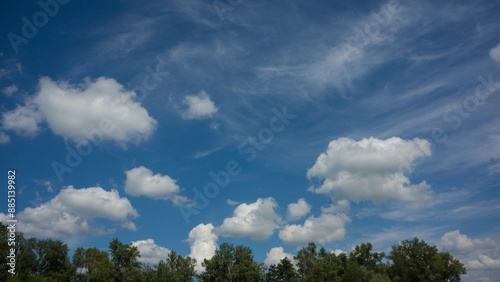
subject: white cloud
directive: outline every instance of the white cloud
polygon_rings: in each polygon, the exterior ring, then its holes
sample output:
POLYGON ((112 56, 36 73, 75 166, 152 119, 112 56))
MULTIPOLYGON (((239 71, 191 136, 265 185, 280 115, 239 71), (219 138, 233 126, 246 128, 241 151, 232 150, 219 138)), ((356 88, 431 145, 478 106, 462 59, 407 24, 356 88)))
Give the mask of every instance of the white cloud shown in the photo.
POLYGON ((500 45, 499 43, 496 47, 492 48, 489 52, 490 57, 500 66, 500 45))
POLYGON ((229 218, 225 218, 223 224, 216 229, 216 233, 225 237, 240 237, 249 236, 254 240, 263 240, 270 237, 278 226, 276 221, 280 220, 279 216, 274 212, 278 205, 272 197, 270 197, 265 199, 259 198, 256 202, 249 204, 244 203, 238 206, 234 211, 233 217, 229 218))
POLYGON ((440 248, 446 251, 462 251, 469 250, 473 248, 474 248, 474 241, 473 241, 468 237, 464 234, 460 234, 460 230, 456 230, 454 231, 447 232, 441 237, 441 241, 439 244, 440 248))
POLYGON ((27 102, 25 106, 17 106, 16 109, 7 112, 2 114, 2 128, 6 130, 13 130, 19 135, 27 137, 30 136, 34 136, 40 131, 40 127, 38 125, 42 120, 42 116, 38 111, 35 104, 27 102))
POLYGON ((265 264, 269 266, 272 265, 277 265, 283 258, 287 257, 291 262, 295 264, 295 262, 293 254, 289 253, 285 253, 283 247, 273 247, 267 254, 264 263, 265 264))
POLYGON ((341 89, 351 86, 352 81, 364 75, 390 59, 386 52, 378 52, 378 57, 373 57, 371 53, 372 52, 346 47, 345 43, 336 46, 326 53, 325 53, 323 58, 317 62, 305 66, 305 70, 306 78, 311 82, 319 85, 334 86, 341 89))
POLYGON ((445 251, 449 251, 455 253, 462 253, 476 250, 477 248, 481 248, 487 245, 492 246, 496 244, 491 240, 471 239, 465 234, 461 234, 459 230, 455 230, 445 233, 441 238, 441 240, 438 245, 439 249, 441 249, 445 251))
POLYGON ((131 242, 133 246, 137 247, 139 251, 141 256, 139 259, 142 263, 154 265, 157 264, 161 260, 165 261, 167 257, 170 252, 170 250, 155 244, 153 239, 149 239, 145 240, 140 240, 131 242))
POLYGON ((198 95, 188 95, 184 97, 183 103, 187 105, 187 109, 182 112, 182 117, 185 119, 202 119, 211 116, 218 111, 218 109, 205 91, 201 91, 198 95))
POLYGON ((201 272, 205 270, 201 265, 204 259, 209 259, 215 254, 217 247, 217 243, 218 237, 213 231, 215 227, 211 224, 199 224, 190 231, 187 240, 190 245, 190 251, 191 251, 189 256, 197 260, 195 268, 197 272, 201 272))
POLYGON ((18 87, 15 85, 11 85, 6 87, 1 91, 7 96, 10 96, 18 91, 18 87))
POLYGON ((34 208, 27 208, 18 213, 18 220, 23 222, 20 226, 20 231, 25 233, 29 237, 45 237, 60 238, 85 234, 92 232, 108 232, 111 230, 104 230, 97 228, 91 226, 92 221, 97 218, 103 218, 118 222, 119 225, 132 230, 136 229, 135 224, 129 220, 138 217, 138 213, 132 206, 127 198, 121 198, 116 190, 107 191, 99 187, 76 189, 71 185, 66 188, 61 190, 53 199, 34 208))
POLYGON ((310 216, 302 225, 285 225, 283 229, 279 233, 279 237, 285 244, 301 244, 309 242, 326 243, 344 239, 346 232, 345 223, 351 220, 346 215, 342 214, 335 215, 331 214, 323 214, 319 217, 310 216))
POLYGON ((39 92, 22 106, 4 114, 2 122, 5 129, 12 129, 23 135, 34 135, 39 131, 38 124, 45 120, 53 133, 74 141, 86 143, 92 141, 97 144, 104 140, 111 140, 124 145, 129 142, 138 143, 149 138, 155 128, 157 123, 139 103, 133 100, 136 96, 135 92, 125 90, 122 85, 112 79, 101 77, 93 81, 86 79, 80 85, 74 85, 64 82, 55 82, 46 76, 39 80, 39 92), (22 121, 15 122, 18 118, 22 121))
POLYGON ((446 232, 437 244, 438 250, 449 252, 463 263, 467 269, 467 274, 463 279, 469 281, 481 280, 480 277, 488 276, 492 281, 496 281, 496 277, 500 274, 500 247, 498 235, 493 238, 471 238, 465 234, 462 234, 459 229, 454 231, 446 232))
MULTIPOLYGON (((385 64, 404 55, 398 49, 400 42, 394 41, 398 32, 411 24, 413 17, 407 16, 402 20, 399 9, 393 9, 391 3, 382 5, 379 9, 364 17, 352 17, 342 22, 342 28, 337 31, 336 44, 329 43, 325 44, 325 40, 305 46, 294 46, 294 49, 300 48, 304 50, 300 56, 296 56, 296 52, 288 52, 295 55, 293 58, 288 57, 284 63, 277 63, 256 69, 262 78, 271 78, 278 76, 288 76, 297 81, 303 86, 305 82, 316 87, 335 87, 342 90, 352 87, 354 82, 385 64), (366 29, 367 26, 377 27, 371 31, 366 29), (380 14, 384 20, 380 23, 380 14)), ((320 29, 316 32, 326 34, 332 31, 320 29)), ((307 42, 311 42, 311 38, 308 38, 307 42)))
POLYGON ((341 255, 342 254, 346 254, 346 255, 348 254, 344 251, 339 249, 336 249, 330 252, 334 254, 337 256, 341 255))
POLYGON ((187 198, 178 195, 180 189, 175 180, 174 180, 167 175, 162 175, 158 173, 154 175, 152 171, 142 166, 126 171, 125 191, 130 195, 137 196, 145 195, 157 199, 170 200, 175 204, 186 203, 187 198))
POLYGON ((9 143, 10 141, 10 137, 4 133, 5 132, 0 131, 0 145, 9 143))
POLYGON ((293 221, 297 220, 303 217, 309 213, 311 209, 311 205, 310 205, 302 198, 300 199, 299 199, 297 203, 292 203, 288 205, 287 214, 288 220, 293 221))
POLYGON ((411 185, 408 177, 404 174, 412 171, 418 159, 431 155, 430 143, 422 139, 405 140, 395 137, 384 140, 371 137, 358 141, 348 138, 341 138, 330 142, 327 151, 319 156, 313 167, 308 170, 307 175, 310 179, 314 177, 324 181, 318 188, 310 187, 313 192, 330 195, 334 201, 346 199, 358 202, 362 200, 370 200, 376 204, 391 199, 419 202, 427 200, 431 197, 430 187, 424 182, 417 185, 411 185))
POLYGON ((2 213, 0 213, 0 222, 5 223, 3 224, 7 224, 7 220, 11 219, 13 219, 7 216, 9 215, 2 213))
POLYGON ((488 256, 484 255, 479 255, 477 260, 473 260, 471 261, 467 264, 467 268, 474 269, 500 269, 500 258, 498 259, 494 259, 488 256))
POLYGON ((227 198, 226 203, 229 205, 238 205, 239 203, 239 202, 228 199, 227 198))
POLYGON ((332 204, 328 207, 321 207, 322 214, 323 213, 333 213, 349 211, 350 209, 350 202, 347 200, 339 200, 336 205, 334 204, 332 204))
POLYGON ((118 191, 113 189, 109 192, 99 187, 76 189, 72 186, 68 186, 67 188, 60 191, 59 195, 54 198, 51 202, 56 202, 68 212, 73 212, 88 218, 102 217, 114 220, 126 220, 130 215, 134 217, 138 216, 137 211, 132 206, 128 199, 120 197, 118 191))
POLYGON ((197 152, 191 156, 192 158, 197 159, 206 157, 222 149, 225 146, 221 146, 205 151, 203 151, 197 152))

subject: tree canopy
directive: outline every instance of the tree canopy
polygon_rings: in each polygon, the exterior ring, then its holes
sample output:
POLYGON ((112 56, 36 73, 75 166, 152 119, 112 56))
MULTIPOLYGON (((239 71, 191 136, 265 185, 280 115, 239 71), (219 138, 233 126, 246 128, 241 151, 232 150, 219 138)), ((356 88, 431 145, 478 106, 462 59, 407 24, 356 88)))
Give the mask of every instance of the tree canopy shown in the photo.
POLYGON ((319 248, 312 242, 298 251, 293 260, 285 257, 276 264, 267 266, 254 260, 253 251, 249 247, 227 243, 222 243, 211 258, 206 259, 200 264, 206 269, 200 273, 195 272, 196 260, 188 256, 184 257, 172 251, 154 266, 140 263, 140 253, 137 247, 131 244, 125 244, 114 238, 109 244, 108 250, 101 250, 94 247, 86 248, 80 247, 75 250, 71 261, 68 255, 69 247, 61 240, 27 238, 21 233, 16 233, 16 274, 8 273, 7 256, 10 250, 7 227, 1 223, 0 234, 4 238, 0 242, 0 281, 156 281, 177 281, 181 282, 194 281, 310 281, 314 282, 330 281, 459 281, 466 272, 464 265, 447 252, 441 252, 436 248, 417 238, 401 241, 398 245, 393 245, 389 255, 382 252, 374 252, 372 243, 363 243, 354 247, 350 254, 329 252, 324 248, 319 248))
POLYGON ((222 243, 219 248, 211 259, 205 259, 202 265, 207 269, 199 277, 204 281, 263 281, 264 266, 254 261, 254 257, 250 248, 243 246, 234 246, 234 244, 222 243))
POLYGON ((412 240, 404 240, 398 245, 392 246, 392 250, 389 258, 392 262, 390 271, 391 277, 394 281, 460 281, 460 275, 466 274, 466 270, 463 264, 453 257, 447 252, 439 252, 437 247, 428 245, 425 241, 415 238, 412 240))

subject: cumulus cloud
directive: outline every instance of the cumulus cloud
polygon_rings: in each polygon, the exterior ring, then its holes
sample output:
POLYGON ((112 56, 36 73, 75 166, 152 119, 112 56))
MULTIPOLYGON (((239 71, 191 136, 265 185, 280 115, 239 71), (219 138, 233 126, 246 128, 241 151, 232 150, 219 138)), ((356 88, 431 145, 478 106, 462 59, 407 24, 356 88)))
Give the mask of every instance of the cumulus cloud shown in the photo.
POLYGON ((22 222, 20 226, 20 231, 25 233, 29 237, 61 238, 85 234, 92 232, 110 232, 110 230, 105 230, 91 226, 93 220, 97 218, 102 218, 116 221, 119 225, 132 230, 136 230, 135 224, 130 219, 138 217, 138 213, 132 206, 128 199, 120 197, 117 190, 106 191, 100 187, 96 187, 76 189, 71 185, 66 188, 61 190, 53 199, 34 208, 29 207, 18 213, 18 220, 22 222))
MULTIPOLYGON (((455 257, 465 264, 468 274, 463 278, 466 280, 478 280, 487 273, 490 278, 498 277, 500 274, 500 249, 499 238, 471 238, 465 234, 463 234, 458 230, 457 230, 447 232, 442 236, 440 241, 436 244, 439 250, 450 252, 455 257)), ((487 277, 485 281, 489 281, 487 277)))
POLYGON ((465 253, 477 250, 482 248, 495 246, 497 244, 491 239, 471 239, 465 234, 461 234, 459 229, 445 233, 441 238, 441 240, 438 244, 439 249, 450 252, 455 253, 465 253))
POLYGON ((351 220, 346 215, 342 214, 335 215, 333 214, 323 214, 319 217, 310 216, 302 225, 285 225, 279 233, 279 237, 285 244, 301 244, 309 242, 326 243, 343 239, 346 233, 345 223, 351 220))
POLYGON ((479 255, 477 260, 473 260, 471 261, 467 264, 467 268, 474 269, 500 269, 500 258, 498 259, 494 259, 486 255, 479 255))
POLYGON ((336 249, 330 252, 334 254, 337 256, 341 255, 342 254, 346 254, 346 255, 348 254, 344 251, 339 249, 336 249))
POLYGON ((500 45, 499 43, 496 47, 492 48, 489 52, 490 57, 500 66, 500 45))
POLYGON ((150 169, 141 166, 124 172, 126 173, 125 189, 126 193, 135 196, 145 195, 156 199, 171 200, 175 205, 185 203, 188 199, 185 197, 179 196, 180 189, 175 180, 174 180, 167 175, 162 175, 158 173, 154 175, 150 169))
POLYGON ((302 198, 300 199, 299 199, 297 203, 292 203, 288 205, 287 214, 288 220, 292 221, 297 220, 303 217, 309 213, 311 209, 311 206, 302 198))
POLYGON ((2 114, 2 128, 6 130, 13 130, 19 135, 27 137, 31 137, 36 135, 41 130, 38 123, 42 122, 42 116, 38 111, 36 105, 30 102, 23 106, 18 105, 15 109, 2 114))
POLYGON ((467 235, 463 234, 461 234, 459 230, 454 230, 456 231, 451 231, 446 233, 442 236, 441 241, 439 244, 440 248, 446 251, 465 251, 474 248, 475 243, 467 235))
POLYGON ((197 95, 186 95, 182 103, 188 106, 182 113, 182 117, 185 119, 201 119, 206 118, 211 116, 219 110, 215 105, 213 101, 211 101, 210 97, 204 90, 197 95))
POLYGON ((3 114, 2 123, 4 129, 11 129, 22 135, 35 135, 39 130, 39 124, 44 120, 54 134, 62 136, 66 139, 84 143, 91 141, 97 144, 104 140, 111 140, 121 144, 132 143, 138 143, 148 138, 154 130, 157 123, 139 103, 133 100, 136 96, 135 92, 125 90, 123 86, 113 79, 101 77, 93 81, 87 78, 80 85, 74 85, 64 82, 55 82, 46 76, 39 80, 39 90, 37 94, 26 102, 24 106, 19 106, 15 109, 3 114))
POLYGON ((222 225, 216 229, 217 234, 226 237, 240 237, 249 236, 254 240, 263 240, 270 237, 278 226, 277 222, 281 218, 275 213, 275 209, 278 206, 273 197, 270 197, 265 199, 259 198, 256 202, 249 204, 244 203, 240 205, 234 210, 234 215, 230 218, 225 218, 222 225))
POLYGON ((209 259, 215 254, 217 247, 217 243, 218 237, 213 231, 215 227, 211 224, 200 224, 193 228, 189 233, 187 241, 190 246, 190 254, 189 256, 197 260, 195 268, 197 272, 201 272, 205 270, 201 265, 204 259, 209 259))
POLYGON ((131 242, 133 246, 137 247, 139 251, 141 256, 139 259, 139 261, 146 264, 155 265, 161 260, 165 261, 170 251, 169 249, 162 247, 156 244, 153 239, 149 239, 145 240, 140 240, 131 242))
POLYGON ((320 186, 309 188, 314 192, 331 196, 334 201, 347 199, 357 202, 364 200, 370 200, 374 203, 379 203, 391 199, 416 202, 427 200, 431 197, 430 187, 425 181, 415 185, 411 184, 409 178, 404 174, 412 171, 417 160, 431 155, 430 143, 422 139, 405 140, 395 137, 383 140, 372 137, 358 141, 348 138, 341 138, 330 142, 327 151, 319 156, 313 167, 308 170, 307 174, 308 178, 317 178, 323 181, 320 186))
POLYGON ((7 214, 1 213, 0 214, 0 222, 4 223, 5 225, 7 221, 7 220, 11 219, 7 214))
POLYGON ((267 266, 273 265, 277 265, 282 259, 286 257, 293 263, 295 263, 294 257, 293 254, 284 252, 284 251, 283 247, 274 247, 266 254, 266 258, 264 262, 264 264, 269 265, 267 266))

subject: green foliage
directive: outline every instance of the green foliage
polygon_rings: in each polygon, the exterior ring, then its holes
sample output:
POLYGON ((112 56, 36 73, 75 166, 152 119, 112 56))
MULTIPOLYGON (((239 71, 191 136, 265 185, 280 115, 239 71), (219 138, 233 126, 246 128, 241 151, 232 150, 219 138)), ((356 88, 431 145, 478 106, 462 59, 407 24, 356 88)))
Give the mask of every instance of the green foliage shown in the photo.
POLYGON ((33 243, 35 252, 37 257, 36 264, 36 275, 44 278, 48 278, 60 281, 71 281, 76 273, 76 268, 72 265, 68 256, 69 247, 64 242, 57 240, 48 239, 46 240, 35 240, 33 243))
POLYGON ((171 272, 175 273, 179 276, 176 281, 193 281, 196 274, 195 270, 196 260, 188 256, 188 257, 184 258, 183 256, 179 255, 174 251, 171 251, 167 257, 166 266, 171 272))
POLYGON ((392 246, 392 250, 389 258, 393 261, 390 270, 392 281, 460 281, 460 275, 466 274, 466 270, 463 264, 453 258, 448 252, 439 252, 435 246, 429 246, 425 241, 415 238, 412 240, 406 240, 397 245, 392 246))
MULTIPOLYGON (((383 253, 372 252, 372 243, 362 243, 361 245, 357 245, 354 249, 350 254, 349 260, 351 265, 350 267, 355 267, 353 263, 354 261, 359 267, 359 273, 365 273, 364 277, 358 281, 371 281, 375 280, 380 281, 389 281, 388 273, 388 265, 381 261, 387 256, 383 253)), ((345 271, 349 273, 351 271, 345 271)))
POLYGON ((78 275, 80 281, 108 281, 112 278, 111 271, 112 266, 109 259, 109 255, 106 251, 102 251, 96 248, 91 248, 85 249, 82 247, 78 247, 73 256, 73 264, 82 272, 78 275))
POLYGON ((360 245, 355 246, 354 250, 350 254, 350 258, 356 260, 359 265, 365 267, 369 270, 378 271, 376 272, 381 272, 386 269, 378 269, 381 267, 383 268, 383 265, 381 264, 382 260, 386 255, 382 252, 383 253, 372 252, 372 243, 363 243, 360 245))
POLYGON ((353 281, 366 282, 371 281, 369 282, 380 281, 390 281, 390 280, 387 274, 383 272, 376 272, 377 267, 371 269, 364 265, 359 264, 356 258, 350 257, 347 262, 347 263, 344 275, 342 277, 342 281, 353 281))
POLYGON ((184 257, 173 251, 163 260, 153 267, 146 265, 141 269, 140 254, 137 248, 131 244, 123 244, 116 238, 109 243, 109 253, 95 248, 77 248, 71 262, 68 256, 68 246, 62 241, 48 239, 40 240, 33 238, 26 239, 22 233, 16 233, 16 246, 8 246, 8 227, 0 223, 0 271, 0 281, 145 281, 152 282, 166 281, 185 282, 198 280, 205 281, 315 281, 342 282, 358 281, 362 282, 411 281, 460 281, 460 276, 466 274, 465 266, 447 252, 439 252, 435 246, 430 246, 424 241, 417 238, 403 241, 397 245, 393 245, 390 255, 373 252, 371 243, 363 243, 355 247, 348 256, 344 253, 337 255, 322 248, 318 249, 312 242, 300 250, 294 258, 296 266, 288 258, 284 258, 276 265, 271 265, 266 273, 263 264, 255 263, 251 248, 225 243, 221 244, 213 257, 202 262, 206 270, 198 275, 195 271, 196 260, 190 257, 184 257), (16 249, 16 274, 13 276, 7 272, 8 268, 6 258, 12 247, 16 249))
POLYGON ((16 236, 17 261, 16 262, 17 273, 16 275, 21 281, 26 281, 33 277, 32 273, 36 270, 37 266, 37 255, 35 252, 36 245, 38 241, 34 238, 25 239, 23 234, 19 232, 16 236))
POLYGON ((6 258, 9 254, 9 248, 7 239, 8 237, 8 233, 7 226, 2 224, 1 223, 0 230, 0 235, 2 239, 0 243, 0 257, 1 261, 0 266, 0 281, 7 281, 7 280, 11 275, 8 271, 9 267, 10 268, 7 264, 7 260, 6 258))
POLYGON ((0 243, 0 256, 1 254, 0 263, 0 281, 28 281, 37 267, 37 256, 34 251, 36 246, 37 240, 33 238, 25 239, 23 233, 16 232, 16 241, 14 246, 9 246, 7 225, 0 224, 0 235, 3 239, 0 243), (7 271, 11 268, 6 264, 7 260, 6 258, 9 253, 11 248, 15 249, 16 255, 16 272, 14 276, 7 271))
POLYGON ((132 243, 126 244, 122 243, 115 237, 109 245, 109 249, 111 257, 112 267, 111 271, 112 275, 114 281, 136 281, 140 279, 141 273, 141 264, 138 259, 141 256, 136 246, 133 246, 132 243))
POLYGON ((143 278, 142 276, 143 281, 180 281, 184 282, 193 281, 196 275, 195 269, 194 268, 196 264, 196 260, 188 256, 184 258, 183 256, 179 255, 174 251, 171 251, 166 259, 166 262, 162 260, 156 265, 154 269, 149 266, 145 267, 143 278))
POLYGON ((315 244, 311 242, 306 248, 299 250, 298 254, 294 258, 297 262, 298 272, 299 276, 302 280, 309 281, 321 281, 321 275, 320 270, 321 272, 320 260, 318 255, 316 249, 317 248, 315 244))
POLYGON ((319 276, 320 281, 340 281, 342 276, 345 271, 345 267, 347 262, 347 256, 344 254, 337 256, 333 253, 326 252, 325 248, 321 248, 318 254, 318 257, 321 263, 319 271, 321 275, 319 276))
POLYGON ((311 242, 308 246, 300 250, 297 255, 294 257, 297 262, 298 273, 301 281, 342 281, 341 278, 345 271, 347 263, 347 258, 345 254, 337 256, 333 253, 329 253, 323 248, 320 249, 318 253, 316 250, 317 248, 315 244, 311 242))
POLYGON ((266 275, 266 281, 286 281, 293 282, 298 281, 298 275, 291 261, 286 257, 285 257, 277 264, 279 265, 272 265, 270 266, 266 275))
POLYGON ((264 276, 264 269, 263 264, 259 264, 254 261, 252 251, 250 248, 242 246, 233 247, 233 244, 223 243, 220 246, 215 255, 210 259, 205 259, 202 265, 207 269, 199 276, 202 281, 261 281, 264 276))
POLYGON ((388 268, 386 264, 381 263, 386 254, 380 253, 372 252, 372 245, 369 243, 356 246, 348 258, 345 253, 337 255, 327 252, 323 247, 317 252, 315 243, 309 243, 307 247, 300 250, 295 258, 297 262, 298 271, 301 281, 389 281, 389 277, 386 273, 388 268))

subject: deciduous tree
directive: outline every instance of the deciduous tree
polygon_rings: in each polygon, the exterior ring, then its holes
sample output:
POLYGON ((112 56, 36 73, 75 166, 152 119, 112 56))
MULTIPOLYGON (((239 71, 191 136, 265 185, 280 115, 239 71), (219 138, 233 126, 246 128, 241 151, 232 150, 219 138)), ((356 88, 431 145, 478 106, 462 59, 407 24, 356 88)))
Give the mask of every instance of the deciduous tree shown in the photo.
POLYGON ((466 274, 466 270, 463 264, 446 252, 439 252, 435 246, 428 245, 425 241, 415 238, 412 240, 404 240, 398 245, 393 245, 391 253, 389 257, 393 262, 390 268, 391 278, 394 281, 460 281, 460 275, 466 274))
POLYGON ((140 255, 139 251, 136 246, 133 246, 132 243, 126 244, 121 243, 116 237, 109 243, 109 249, 111 257, 112 267, 112 276, 115 281, 136 281, 140 279, 141 273, 141 264, 138 259, 139 259, 140 255))
POLYGON ((233 244, 223 243, 220 246, 215 255, 210 259, 205 259, 202 265, 207 269, 199 277, 204 281, 261 281, 264 276, 264 269, 263 264, 259 264, 254 261, 252 251, 249 247, 240 246, 234 247, 233 244))
POLYGON ((266 281, 282 281, 293 282, 298 281, 298 275, 293 264, 292 263, 286 256, 285 258, 281 259, 279 263, 276 265, 272 265, 270 266, 266 275, 266 281))
POLYGON ((82 247, 78 247, 73 256, 73 263, 81 272, 79 276, 83 276, 85 281, 108 281, 112 278, 111 274, 111 270, 112 266, 109 258, 109 254, 105 251, 100 250, 96 248, 91 248, 85 249, 82 247))
POLYGON ((68 255, 69 248, 65 243, 59 240, 45 239, 47 240, 38 240, 35 245, 35 250, 37 257, 36 275, 42 277, 55 279, 59 281, 71 281, 76 273, 76 268, 72 265, 68 255))

